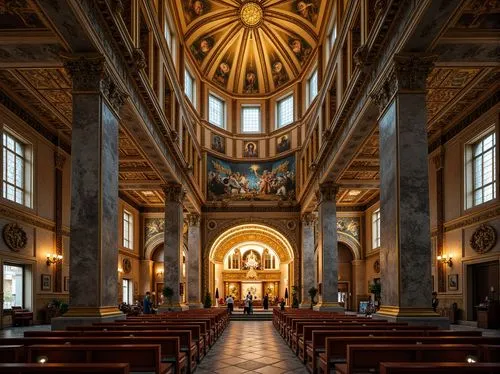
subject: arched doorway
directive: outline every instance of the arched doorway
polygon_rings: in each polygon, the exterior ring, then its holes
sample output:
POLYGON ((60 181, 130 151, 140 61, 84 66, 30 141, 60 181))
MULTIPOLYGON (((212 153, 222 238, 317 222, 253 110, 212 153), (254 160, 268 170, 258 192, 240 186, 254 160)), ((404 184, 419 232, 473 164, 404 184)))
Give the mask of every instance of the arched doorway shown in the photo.
POLYGON ((229 229, 220 235, 213 243, 210 249, 208 258, 209 264, 209 290, 214 295, 218 289, 220 298, 231 294, 237 300, 241 300, 249 292, 260 301, 266 293, 271 299, 284 297, 286 288, 290 296, 292 286, 296 284, 294 268, 295 255, 292 247, 286 237, 275 229, 265 225, 255 224, 243 224, 229 229))
POLYGON ((338 242, 338 302, 347 310, 352 310, 352 293, 353 287, 352 266, 352 262, 354 259, 354 257, 350 247, 342 242, 338 242))

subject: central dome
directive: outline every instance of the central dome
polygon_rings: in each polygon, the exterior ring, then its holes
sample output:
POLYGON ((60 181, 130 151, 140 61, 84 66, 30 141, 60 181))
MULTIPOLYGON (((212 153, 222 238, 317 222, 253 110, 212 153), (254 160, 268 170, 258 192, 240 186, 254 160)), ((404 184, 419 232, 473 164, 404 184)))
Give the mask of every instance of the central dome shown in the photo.
POLYGON ((290 86, 302 77, 303 70, 307 69, 318 45, 318 38, 326 26, 325 22, 334 2, 326 0, 175 0, 175 9, 179 14, 178 18, 181 22, 182 36, 193 67, 197 68, 202 78, 234 96, 269 95, 290 86))
POLYGON ((252 2, 248 2, 241 7, 240 14, 241 19, 244 25, 251 27, 257 26, 262 20, 263 16, 263 11, 261 7, 256 3, 252 2))

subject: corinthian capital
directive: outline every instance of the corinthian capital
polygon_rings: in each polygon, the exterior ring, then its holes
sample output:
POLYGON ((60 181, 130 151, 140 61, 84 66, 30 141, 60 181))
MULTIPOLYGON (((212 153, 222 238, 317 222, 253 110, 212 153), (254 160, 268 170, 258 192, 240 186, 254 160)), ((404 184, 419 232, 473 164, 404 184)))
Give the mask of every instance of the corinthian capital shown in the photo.
POLYGON ((339 188, 339 185, 338 185, 334 183, 323 183, 319 185, 319 203, 326 201, 335 201, 339 188))
POLYGON ((199 227, 200 223, 201 217, 200 215, 196 213, 193 213, 188 215, 188 222, 189 226, 192 226, 199 227))
POLYGON ((314 225, 317 219, 317 215, 313 213, 307 213, 302 215, 301 219, 304 226, 310 226, 314 225))
POLYGON ((64 63, 64 67, 72 79, 73 91, 99 91, 101 87, 101 80, 103 79, 105 72, 105 60, 103 56, 99 55, 93 55, 89 56, 62 56, 64 63))
POLYGON ((185 193, 184 189, 181 184, 175 183, 170 183, 165 185, 164 186, 163 184, 162 189, 165 195, 165 201, 168 202, 175 202, 182 203, 185 195, 185 193))
POLYGON ((106 98, 112 107, 118 112, 125 102, 128 96, 127 94, 120 90, 120 89, 116 83, 112 81, 112 79, 108 76, 101 81, 101 89, 102 93, 106 98))
POLYGON ((405 54, 398 54, 394 56, 394 67, 395 77, 397 81, 397 86, 398 90, 425 90, 426 86, 426 81, 429 74, 434 66, 434 63, 437 58, 437 55, 432 55, 412 54, 409 53, 405 54))

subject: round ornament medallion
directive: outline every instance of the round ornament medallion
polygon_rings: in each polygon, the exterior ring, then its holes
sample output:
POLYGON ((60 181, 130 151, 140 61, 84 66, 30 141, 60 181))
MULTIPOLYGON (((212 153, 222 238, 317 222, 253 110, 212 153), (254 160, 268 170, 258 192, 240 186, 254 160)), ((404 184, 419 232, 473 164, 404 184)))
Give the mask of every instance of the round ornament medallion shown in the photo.
POLYGON ((6 244, 12 251, 17 252, 26 247, 27 243, 27 235, 23 228, 16 223, 9 223, 4 226, 3 231, 3 238, 6 244))
POLYGON ((209 230, 214 230, 217 226, 217 225, 216 221, 212 220, 210 220, 209 222, 208 220, 207 226, 209 230))
POLYGON ((487 224, 483 224, 477 228, 472 235, 469 242, 472 249, 478 253, 482 254, 488 252, 496 243, 496 233, 495 229, 491 226, 487 224))
POLYGON ((122 265, 124 273, 128 273, 130 272, 132 267, 131 262, 129 258, 124 258, 122 261, 122 265))
POLYGON ((254 27, 260 24, 263 18, 263 11, 260 5, 254 2, 248 2, 243 5, 240 10, 240 16, 241 20, 245 26, 250 27, 254 27))

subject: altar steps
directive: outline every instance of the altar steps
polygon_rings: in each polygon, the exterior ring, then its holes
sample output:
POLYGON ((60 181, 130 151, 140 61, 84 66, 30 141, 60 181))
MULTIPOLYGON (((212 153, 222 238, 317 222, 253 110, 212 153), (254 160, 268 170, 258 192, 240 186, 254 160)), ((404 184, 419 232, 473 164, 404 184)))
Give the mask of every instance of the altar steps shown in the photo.
POLYGON ((272 321, 273 316, 272 313, 257 313, 249 315, 245 314, 233 313, 230 317, 231 322, 232 321, 272 321))

